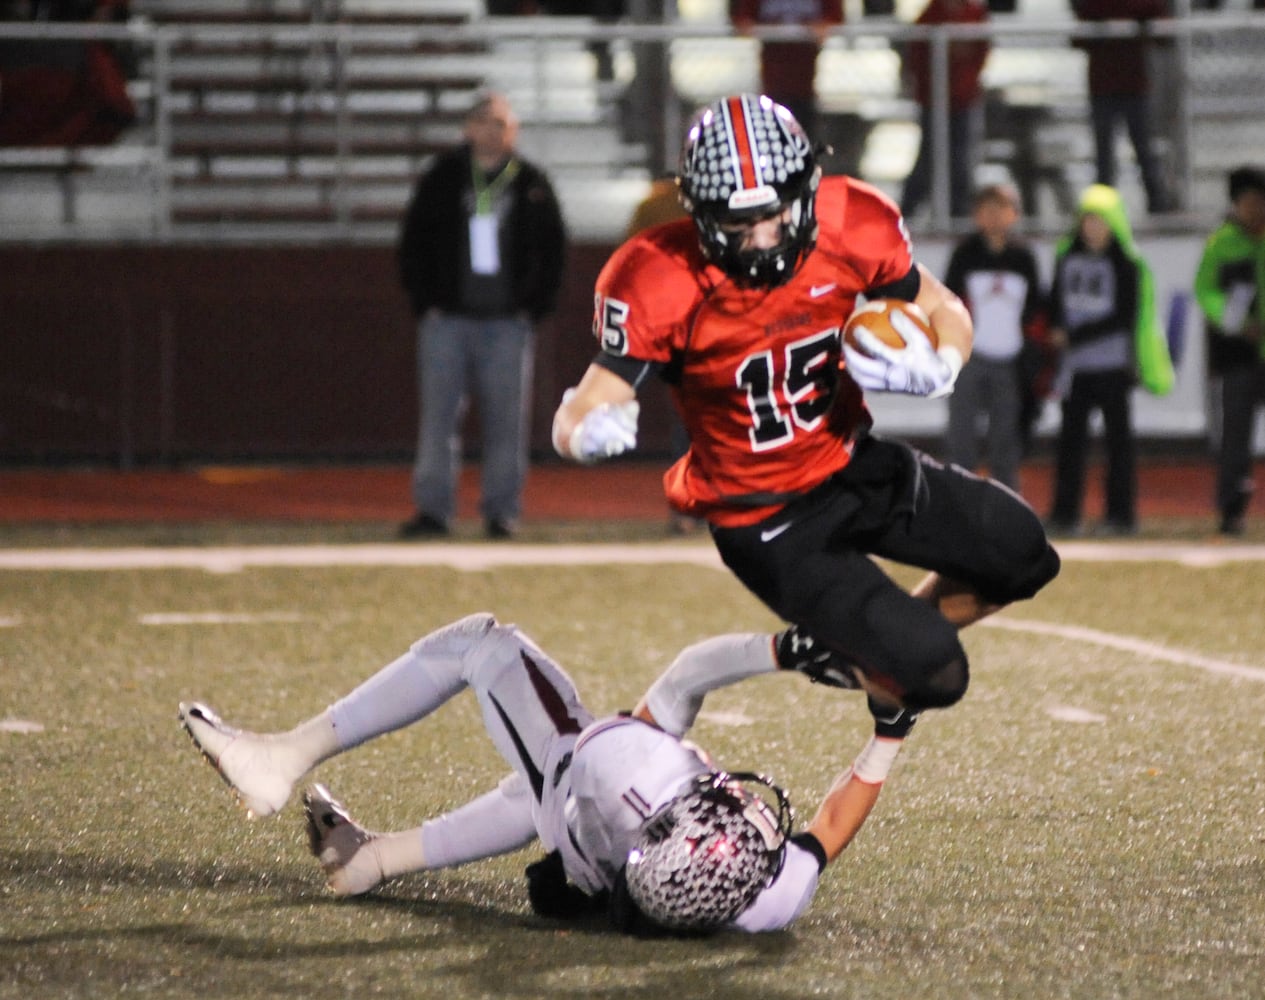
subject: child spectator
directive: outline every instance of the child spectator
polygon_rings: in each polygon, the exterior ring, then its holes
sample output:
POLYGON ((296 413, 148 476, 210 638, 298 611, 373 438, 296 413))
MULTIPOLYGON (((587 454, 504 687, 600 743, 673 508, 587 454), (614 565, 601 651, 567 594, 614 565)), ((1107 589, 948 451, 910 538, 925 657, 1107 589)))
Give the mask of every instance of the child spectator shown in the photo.
POLYGON ((1238 535, 1244 531, 1244 517, 1254 489, 1252 470, 1252 434, 1256 410, 1265 400, 1265 340, 1262 336, 1265 296, 1265 170, 1244 166, 1229 173, 1230 211, 1226 221, 1208 237, 1195 280, 1195 297, 1205 317, 1211 408, 1216 431, 1218 474, 1215 498, 1221 534, 1238 535))
POLYGON ((1090 414, 1095 408, 1102 412, 1107 456, 1105 519, 1100 530, 1106 535, 1131 535, 1137 532, 1135 447, 1130 406, 1131 390, 1139 379, 1147 390, 1161 396, 1172 389, 1173 369, 1156 315, 1153 279, 1149 266, 1134 246, 1130 223, 1118 191, 1096 183, 1082 194, 1077 227, 1058 244, 1050 302, 1051 340, 1064 351, 1061 379, 1066 385, 1062 403, 1062 423, 1057 443, 1054 503, 1048 526, 1052 533, 1077 534, 1080 527, 1090 414))
POLYGON ((1021 212, 1018 191, 1010 184, 993 184, 977 191, 973 212, 976 231, 960 242, 951 254, 945 284, 965 301, 975 323, 974 349, 949 398, 949 418, 946 446, 948 460, 970 471, 976 471, 980 461, 978 422, 981 416, 987 419, 986 442, 990 476, 1017 492, 1019 488, 1019 465, 1023 448, 1022 418, 1024 389, 1020 362, 1026 338, 1037 334, 1043 303, 1036 259, 1030 247, 1014 233, 1021 212))

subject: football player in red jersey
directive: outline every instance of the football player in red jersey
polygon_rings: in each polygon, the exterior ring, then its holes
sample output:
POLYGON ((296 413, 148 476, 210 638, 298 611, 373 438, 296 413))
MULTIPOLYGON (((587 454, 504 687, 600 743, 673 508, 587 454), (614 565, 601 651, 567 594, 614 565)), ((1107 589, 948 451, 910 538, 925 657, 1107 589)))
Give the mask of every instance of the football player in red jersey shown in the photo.
POLYGON ((874 434, 862 391, 946 396, 971 349, 972 323, 961 301, 913 257, 908 233, 896 205, 880 191, 851 177, 822 177, 811 143, 790 112, 763 95, 742 94, 716 101, 695 116, 684 145, 678 183, 690 218, 638 233, 613 254, 596 281, 594 329, 601 348, 577 386, 567 391, 554 419, 553 442, 561 456, 587 464, 636 446, 637 388, 654 373, 668 381, 692 447, 664 476, 668 501, 682 513, 706 518, 724 563, 774 612, 806 629, 857 667, 863 683, 873 696, 914 710, 951 705, 966 691, 969 667, 957 631, 1013 601, 1032 597, 1058 573, 1059 560, 1034 512, 1011 491, 874 434), (874 342, 865 353, 841 343, 840 329, 861 297, 912 300, 928 315, 939 344, 917 335, 900 351, 874 342), (931 571, 910 593, 890 579, 869 557, 878 556, 931 571))

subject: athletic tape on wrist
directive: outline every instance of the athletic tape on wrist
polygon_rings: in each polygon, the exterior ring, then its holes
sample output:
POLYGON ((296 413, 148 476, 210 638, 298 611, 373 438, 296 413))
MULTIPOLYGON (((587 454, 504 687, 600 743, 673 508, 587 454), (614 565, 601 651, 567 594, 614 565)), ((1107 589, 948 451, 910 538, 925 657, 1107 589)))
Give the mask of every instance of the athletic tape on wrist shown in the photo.
POLYGON ((952 380, 956 380, 964 364, 964 360, 961 352, 958 348, 947 345, 938 349, 937 353, 950 369, 952 374, 952 380))
POLYGON ((565 390, 559 408, 555 413, 551 431, 551 440, 556 453, 563 458, 572 457, 569 450, 570 441, 561 436, 560 422, 559 418, 563 407, 576 395, 576 387, 570 387, 565 390))
POLYGON ((867 784, 880 784, 886 779, 900 750, 903 741, 873 736, 853 764, 853 775, 867 784))

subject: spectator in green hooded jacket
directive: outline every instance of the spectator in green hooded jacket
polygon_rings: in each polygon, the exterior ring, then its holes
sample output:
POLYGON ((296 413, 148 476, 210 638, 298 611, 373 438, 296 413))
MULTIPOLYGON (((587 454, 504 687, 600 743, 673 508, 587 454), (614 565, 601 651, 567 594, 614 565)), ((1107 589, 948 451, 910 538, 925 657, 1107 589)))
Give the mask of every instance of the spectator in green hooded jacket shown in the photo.
POLYGON ((1131 411, 1132 388, 1140 382, 1146 390, 1160 396, 1172 390, 1174 375, 1164 336, 1158 324, 1152 271, 1134 244, 1131 227, 1121 197, 1114 188, 1095 183, 1082 194, 1076 228, 1057 245, 1049 306, 1052 342, 1061 349, 1062 420, 1057 445, 1054 501, 1049 521, 1050 531, 1064 535, 1080 533, 1090 414, 1096 409, 1102 412, 1107 460, 1105 489, 1106 509, 1100 533, 1116 535, 1136 534, 1136 463, 1131 411))
POLYGON ((1265 170, 1243 166, 1229 173, 1230 210, 1227 219, 1208 238, 1195 279, 1195 297, 1204 315, 1207 338, 1210 412, 1218 464, 1215 501, 1222 535, 1241 535, 1254 486, 1252 471, 1252 436, 1257 407, 1265 401, 1265 230, 1265 170))

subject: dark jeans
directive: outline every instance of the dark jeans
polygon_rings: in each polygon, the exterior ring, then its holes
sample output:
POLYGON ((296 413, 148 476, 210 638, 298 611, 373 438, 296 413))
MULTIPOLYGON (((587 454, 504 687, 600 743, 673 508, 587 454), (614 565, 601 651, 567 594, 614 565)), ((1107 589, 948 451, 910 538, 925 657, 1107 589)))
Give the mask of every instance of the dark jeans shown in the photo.
POLYGON ((419 321, 417 359, 420 406, 418 445, 412 481, 413 496, 417 510, 447 524, 454 515, 462 452, 461 429, 470 393, 476 396, 481 419, 481 513, 487 521, 513 522, 519 516, 522 491, 528 468, 529 423, 534 356, 534 329, 526 317, 469 317, 432 310, 419 321))
POLYGON ((1152 133, 1147 96, 1108 95, 1091 98, 1090 107, 1095 144, 1097 182, 1116 187, 1117 168, 1115 152, 1115 134, 1117 121, 1123 121, 1141 173, 1149 211, 1154 213, 1171 208, 1157 159, 1152 149, 1152 133))
POLYGON ((1062 422, 1057 445, 1055 497, 1051 520, 1063 526, 1075 526, 1081 519, 1085 474, 1089 445, 1088 425, 1092 410, 1099 409, 1103 417, 1107 458, 1106 487, 1106 521, 1115 527, 1130 528, 1136 524, 1136 461, 1130 402, 1134 380, 1131 372, 1117 371, 1078 373, 1072 376, 1070 391, 1062 404, 1062 422))
POLYGON ((1251 367, 1234 369, 1220 376, 1220 439, 1218 451, 1217 509, 1224 521, 1233 521, 1244 515, 1254 490, 1253 471, 1252 438, 1257 407, 1265 403, 1265 364, 1257 364, 1251 367))
POLYGON ((992 360, 976 353, 962 370, 949 401, 949 418, 945 444, 949 461, 973 473, 979 466, 981 452, 977 418, 983 414, 987 419, 987 463, 991 477, 1013 490, 1019 490, 1019 467, 1022 454, 1021 387, 1017 360, 992 360))
POLYGON ((858 443, 852 462, 832 478, 762 522, 739 528, 713 528, 713 538, 723 561, 753 593, 784 620, 799 624, 912 707, 941 707, 959 698, 967 685, 967 663, 954 626, 933 606, 913 596, 890 577, 870 556, 934 571, 971 587, 989 603, 1004 604, 1031 597, 1059 572, 1059 560, 1034 512, 1017 495, 994 482, 941 463, 901 443, 872 437, 858 443))
MULTIPOLYGON (((950 113, 948 118, 950 203, 951 216, 962 217, 971 215, 974 190, 974 169, 980 137, 983 130, 983 104, 980 102, 965 109, 950 113)), ((909 216, 930 196, 932 187, 934 146, 932 109, 924 108, 920 114, 921 138, 915 162, 905 183, 900 202, 900 208, 903 215, 909 216)))

